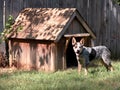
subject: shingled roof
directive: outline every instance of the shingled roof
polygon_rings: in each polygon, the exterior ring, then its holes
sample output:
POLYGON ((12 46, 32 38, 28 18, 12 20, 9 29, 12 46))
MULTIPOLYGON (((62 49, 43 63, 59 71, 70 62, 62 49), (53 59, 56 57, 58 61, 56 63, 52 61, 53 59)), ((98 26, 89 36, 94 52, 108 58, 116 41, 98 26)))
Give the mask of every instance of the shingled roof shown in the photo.
MULTIPOLYGON (((14 24, 12 28, 12 32, 10 33, 9 38, 12 38, 27 39, 25 38, 30 39, 47 40, 52 40, 57 41, 61 38, 61 34, 65 34, 64 33, 67 28, 66 25, 69 26, 68 24, 71 24, 68 22, 71 22, 74 18, 76 15, 75 11, 79 12, 74 8, 27 8, 23 10, 22 10, 16 19, 14 24), (18 29, 21 27, 21 30, 18 29)), ((93 33, 91 31, 87 24, 83 19, 83 18, 78 19, 81 20, 82 20, 83 26, 86 27, 86 28, 90 34, 94 37, 95 37, 93 33)))

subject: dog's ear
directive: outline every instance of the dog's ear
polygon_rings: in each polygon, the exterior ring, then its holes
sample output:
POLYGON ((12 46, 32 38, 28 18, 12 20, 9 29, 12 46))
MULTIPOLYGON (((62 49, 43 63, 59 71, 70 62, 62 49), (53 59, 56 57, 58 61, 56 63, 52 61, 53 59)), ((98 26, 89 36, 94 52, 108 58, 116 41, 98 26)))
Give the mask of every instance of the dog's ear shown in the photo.
POLYGON ((75 37, 73 37, 72 40, 72 45, 75 45, 76 41, 75 37))
POLYGON ((83 37, 80 41, 80 44, 84 45, 85 41, 85 39, 83 37))

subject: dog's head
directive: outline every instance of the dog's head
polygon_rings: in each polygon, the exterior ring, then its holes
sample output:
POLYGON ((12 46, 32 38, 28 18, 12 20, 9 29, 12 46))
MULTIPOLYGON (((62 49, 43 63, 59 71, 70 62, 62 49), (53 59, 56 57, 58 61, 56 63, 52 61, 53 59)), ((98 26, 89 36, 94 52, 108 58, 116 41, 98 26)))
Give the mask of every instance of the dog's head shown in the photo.
POLYGON ((84 42, 82 38, 78 43, 74 37, 72 39, 72 43, 73 49, 74 51, 77 56, 81 54, 79 53, 81 53, 83 49, 83 46, 84 42))

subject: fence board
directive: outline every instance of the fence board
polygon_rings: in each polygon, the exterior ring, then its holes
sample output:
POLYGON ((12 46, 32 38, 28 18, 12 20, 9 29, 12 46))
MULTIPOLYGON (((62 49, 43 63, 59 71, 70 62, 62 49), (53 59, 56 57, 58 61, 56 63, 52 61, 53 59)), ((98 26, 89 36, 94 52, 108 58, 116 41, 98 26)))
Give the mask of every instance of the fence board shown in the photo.
POLYGON ((0 0, 0 31, 2 31, 3 27, 3 0, 0 0))

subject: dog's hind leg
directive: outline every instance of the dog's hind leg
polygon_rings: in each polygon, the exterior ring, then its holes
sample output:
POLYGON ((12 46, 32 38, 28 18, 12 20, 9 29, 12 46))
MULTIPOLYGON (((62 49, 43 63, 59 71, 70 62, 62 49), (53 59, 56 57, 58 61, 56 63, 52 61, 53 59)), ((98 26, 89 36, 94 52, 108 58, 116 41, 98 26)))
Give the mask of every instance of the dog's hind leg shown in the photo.
POLYGON ((109 66, 110 67, 108 67, 110 71, 113 71, 114 70, 112 64, 111 66, 111 62, 109 66))
POLYGON ((112 67, 111 63, 108 64, 103 61, 105 60, 102 60, 102 64, 106 67, 107 71, 109 71, 107 70, 113 71, 113 67, 112 67))
POLYGON ((102 56, 102 64, 106 67, 107 71, 109 71, 107 70, 113 71, 113 66, 111 64, 111 60, 108 55, 107 57, 103 56, 102 56))

